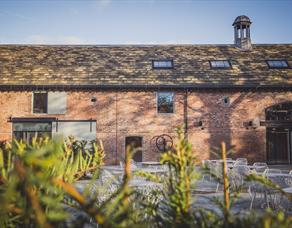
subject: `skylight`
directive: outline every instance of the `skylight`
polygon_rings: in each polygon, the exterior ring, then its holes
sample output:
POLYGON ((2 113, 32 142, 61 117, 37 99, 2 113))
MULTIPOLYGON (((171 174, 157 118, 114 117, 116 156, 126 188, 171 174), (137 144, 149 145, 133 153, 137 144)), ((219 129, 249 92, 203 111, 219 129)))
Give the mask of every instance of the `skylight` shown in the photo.
POLYGON ((267 63, 270 69, 271 68, 279 68, 277 69, 282 68, 288 68, 288 64, 287 61, 283 60, 268 60, 267 63))
POLYGON ((173 68, 173 60, 154 60, 153 59, 152 64, 153 69, 169 69, 173 68))
POLYGON ((227 60, 211 60, 210 63, 211 68, 217 68, 222 69, 231 68, 231 65, 229 61, 227 60))

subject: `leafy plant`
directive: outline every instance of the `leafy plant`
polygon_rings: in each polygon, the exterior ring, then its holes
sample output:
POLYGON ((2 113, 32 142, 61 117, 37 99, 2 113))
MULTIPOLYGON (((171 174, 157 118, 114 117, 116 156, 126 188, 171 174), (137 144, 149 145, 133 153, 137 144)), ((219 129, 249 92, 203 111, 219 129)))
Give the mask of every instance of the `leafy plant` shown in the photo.
POLYGON ((94 172, 103 165, 103 160, 105 156, 104 150, 102 142, 98 145, 94 140, 88 145, 87 141, 81 141, 75 140, 72 136, 64 143, 63 148, 64 152, 62 154, 60 158, 59 158, 62 162, 52 168, 52 172, 60 178, 64 179, 67 182, 71 183, 79 179, 87 174, 87 173, 94 172))
POLYGON ((154 207, 158 210, 155 214, 156 218, 155 219, 157 227, 181 227, 188 226, 192 223, 193 219, 193 215, 191 209, 191 188, 192 182, 198 178, 197 172, 194 172, 195 168, 196 159, 192 150, 192 146, 185 138, 181 129, 177 129, 178 137, 178 143, 176 144, 174 149, 163 154, 161 158, 161 163, 167 165, 169 170, 166 182, 166 187, 167 191, 163 192, 164 200, 159 204, 161 205, 154 207))
POLYGON ((52 184, 53 180, 56 177, 50 175, 49 168, 59 162, 58 157, 63 151, 60 142, 38 141, 34 140, 31 145, 26 144, 22 142, 14 142, 10 151, 12 157, 12 164, 5 177, 5 181, 0 186, 0 227, 20 226, 30 226, 34 224, 39 227, 53 227, 53 225, 63 221, 67 216, 62 207, 63 194, 61 189, 52 184))
MULTIPOLYGON (((232 207, 240 192, 229 192, 230 188, 225 169, 221 169, 222 173, 218 179, 225 185, 223 189, 225 194, 224 200, 216 199, 209 203, 219 206, 219 212, 196 207, 193 189, 195 189, 196 182, 200 177, 200 171, 196 168, 197 162, 190 144, 184 136, 180 128, 178 131, 178 140, 173 150, 164 153, 161 158, 161 163, 168 167, 168 173, 163 176, 158 176, 141 172, 131 172, 131 159, 133 152, 127 148, 122 180, 115 180, 115 191, 105 194, 101 189, 106 186, 102 180, 104 172, 100 169, 103 164, 104 152, 101 142, 99 145, 94 142, 88 145, 85 141, 77 141, 72 138, 66 142, 58 141, 51 141, 47 139, 34 139, 30 144, 15 141, 12 145, 8 144, 2 146, 0 152, 0 227, 66 227, 68 218, 73 218, 66 210, 70 208, 80 212, 83 216, 73 220, 72 226, 81 227, 86 223, 97 224, 101 227, 200 227, 209 228, 213 227, 290 227, 292 223, 292 218, 281 212, 266 211, 261 214, 253 212, 242 214, 236 214, 232 212, 232 207), (159 183, 162 188, 152 189, 146 187, 148 191, 138 191, 130 187, 130 182, 134 174, 147 179, 159 183), (86 176, 91 171, 91 179, 86 187, 81 191, 75 187, 74 182, 86 176), (94 185, 96 190, 91 191, 94 185)), ((258 181, 263 184, 279 190, 278 186, 254 176, 249 176, 248 179, 252 181, 258 181)), ((224 156, 225 150, 223 146, 222 151, 224 156)))

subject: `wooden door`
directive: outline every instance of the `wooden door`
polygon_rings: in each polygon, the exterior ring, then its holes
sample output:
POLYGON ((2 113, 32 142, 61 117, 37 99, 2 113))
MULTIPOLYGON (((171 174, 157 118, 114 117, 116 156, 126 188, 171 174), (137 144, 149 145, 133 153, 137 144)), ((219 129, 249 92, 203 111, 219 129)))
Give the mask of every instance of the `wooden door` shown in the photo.
POLYGON ((143 158, 142 147, 142 137, 136 136, 129 136, 131 137, 126 137, 125 148, 125 152, 129 146, 130 150, 135 152, 133 156, 133 160, 136 162, 142 162, 143 158))
POLYGON ((289 164, 290 162, 290 138, 289 131, 288 129, 278 128, 268 128, 267 131, 267 154, 268 162, 271 164, 289 164))

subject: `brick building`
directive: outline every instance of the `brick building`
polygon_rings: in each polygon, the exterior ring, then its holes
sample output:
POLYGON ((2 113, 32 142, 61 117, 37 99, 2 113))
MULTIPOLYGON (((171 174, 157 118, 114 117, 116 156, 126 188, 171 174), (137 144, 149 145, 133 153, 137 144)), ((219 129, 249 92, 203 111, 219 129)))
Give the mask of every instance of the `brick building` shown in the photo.
POLYGON ((35 136, 73 135, 80 139, 95 139, 102 140, 107 154, 107 164, 117 163, 123 158, 126 144, 133 142, 143 147, 142 152, 135 155, 135 160, 141 161, 157 160, 160 136, 164 134, 167 141, 175 140, 175 128, 182 125, 199 158, 204 159, 214 156, 211 151, 223 141, 234 151, 233 157, 245 156, 251 161, 267 161, 271 163, 292 163, 292 74, 291 70, 292 58, 292 44, 252 44, 250 37, 250 19, 245 16, 238 16, 234 22, 234 44, 230 45, 121 45, 117 46, 63 45, 58 46, 38 45, 0 45, 0 140, 22 139, 29 140, 35 136))

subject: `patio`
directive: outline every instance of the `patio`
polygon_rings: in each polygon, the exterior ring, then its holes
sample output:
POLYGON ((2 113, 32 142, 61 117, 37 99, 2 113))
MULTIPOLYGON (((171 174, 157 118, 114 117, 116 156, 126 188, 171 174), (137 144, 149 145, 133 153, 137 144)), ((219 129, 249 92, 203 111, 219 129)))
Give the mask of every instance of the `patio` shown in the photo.
MULTIPOLYGON (((252 181, 246 182, 244 177, 250 174, 255 174, 267 178, 288 194, 292 194, 292 166, 284 165, 267 165, 262 163, 257 166, 257 163, 249 165, 244 161, 227 159, 229 168, 228 173, 230 184, 230 190, 232 194, 240 188, 240 194, 231 208, 234 213, 253 210, 260 211, 268 207, 274 210, 284 209, 286 213, 291 213, 292 204, 288 200, 279 190, 274 190, 269 186, 264 186, 260 183, 252 181)), ((192 194, 194 197, 193 207, 199 207, 214 210, 220 210, 214 203, 214 198, 223 199, 223 188, 222 184, 218 182, 214 176, 221 178, 221 160, 213 160, 211 161, 203 161, 203 165, 206 165, 206 162, 210 162, 212 166, 209 171, 201 167, 196 167, 197 171, 202 173, 201 177, 192 184, 192 194)), ((157 162, 152 162, 136 163, 134 161, 131 168, 134 175, 129 184, 131 187, 146 194, 150 193, 146 191, 157 190, 163 189, 163 179, 167 175, 168 171, 166 166, 161 165, 157 162), (160 177, 162 181, 162 183, 158 183, 148 180, 144 177, 135 175, 135 172, 139 172, 146 173, 160 177)), ((101 181, 97 180, 95 187, 103 185, 107 193, 114 191, 121 181, 123 173, 123 164, 119 166, 104 166, 101 181)), ((90 182, 82 180, 77 182, 75 185, 80 191, 90 182)))

